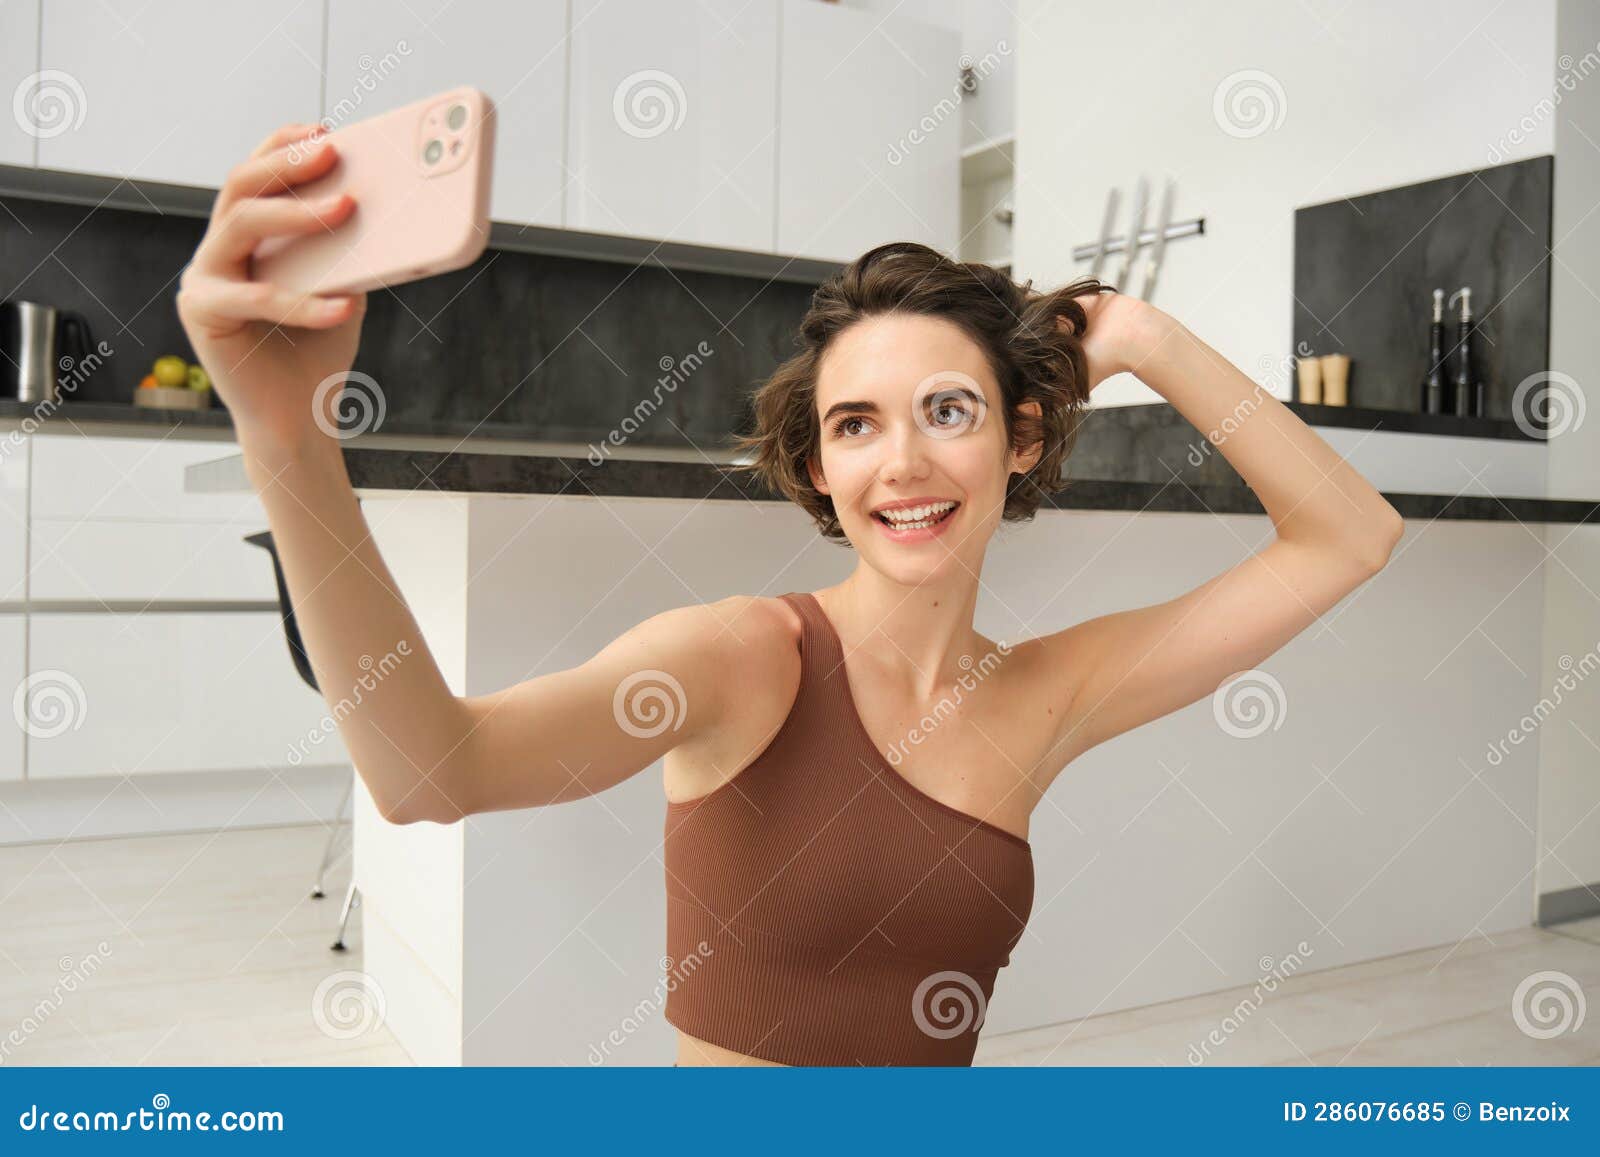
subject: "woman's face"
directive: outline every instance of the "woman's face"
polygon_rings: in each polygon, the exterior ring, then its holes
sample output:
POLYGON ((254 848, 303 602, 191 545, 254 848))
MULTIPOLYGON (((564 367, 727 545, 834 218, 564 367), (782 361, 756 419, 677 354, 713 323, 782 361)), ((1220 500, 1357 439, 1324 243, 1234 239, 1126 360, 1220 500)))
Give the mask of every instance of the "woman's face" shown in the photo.
MULTIPOLYGON (((999 387, 980 347, 952 322, 922 315, 880 315, 857 323, 833 339, 820 364, 816 403, 821 424, 819 451, 808 466, 813 484, 831 497, 843 530, 862 558, 894 581, 913 586, 963 568, 976 577, 990 537, 1001 520, 1008 476, 1033 466, 1040 448, 1020 458, 1009 450, 999 387), (912 509, 890 524, 884 508, 912 509)), ((1038 402, 1023 404, 1037 415, 1038 402)))

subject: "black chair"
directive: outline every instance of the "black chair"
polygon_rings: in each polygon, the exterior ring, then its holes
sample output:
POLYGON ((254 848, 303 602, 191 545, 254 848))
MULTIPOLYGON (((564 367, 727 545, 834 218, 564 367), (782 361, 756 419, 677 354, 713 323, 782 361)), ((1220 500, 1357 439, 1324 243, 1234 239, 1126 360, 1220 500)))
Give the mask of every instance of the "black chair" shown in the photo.
MULTIPOLYGON (((283 629, 293 665, 303 681, 320 695, 320 689, 311 666, 296 620, 280 558, 270 530, 244 536, 244 542, 265 550, 271 559, 275 580, 283 629)), ((346 814, 353 795, 354 773, 353 769, 338 809, 317 873, 311 896, 316 899, 325 898, 324 879, 329 868, 336 862, 340 849, 339 836, 346 822, 346 814)), ((337 937, 332 947, 335 951, 346 951, 345 936, 352 909, 359 904, 359 894, 352 877, 342 908, 337 937)))
POLYGON ((283 627, 292 660, 299 675, 312 689, 320 694, 320 690, 303 644, 290 598, 285 577, 273 537, 269 530, 246 536, 244 542, 263 549, 268 553, 272 563, 283 627))

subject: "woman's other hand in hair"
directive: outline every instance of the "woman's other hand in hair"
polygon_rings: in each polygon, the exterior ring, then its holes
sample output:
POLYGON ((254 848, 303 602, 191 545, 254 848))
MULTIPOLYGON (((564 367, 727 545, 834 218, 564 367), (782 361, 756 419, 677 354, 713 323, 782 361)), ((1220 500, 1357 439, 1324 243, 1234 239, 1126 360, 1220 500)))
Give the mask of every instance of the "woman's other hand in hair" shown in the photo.
MULTIPOLYGON (((1137 373, 1139 364, 1148 353, 1168 337, 1178 325, 1173 318, 1137 297, 1115 292, 1083 295, 1072 299, 1084 308, 1087 320, 1086 332, 1079 337, 1089 368, 1089 387, 1091 391, 1107 378, 1123 372, 1137 373)), ((1070 333, 1075 328, 1063 317, 1058 323, 1070 333)))

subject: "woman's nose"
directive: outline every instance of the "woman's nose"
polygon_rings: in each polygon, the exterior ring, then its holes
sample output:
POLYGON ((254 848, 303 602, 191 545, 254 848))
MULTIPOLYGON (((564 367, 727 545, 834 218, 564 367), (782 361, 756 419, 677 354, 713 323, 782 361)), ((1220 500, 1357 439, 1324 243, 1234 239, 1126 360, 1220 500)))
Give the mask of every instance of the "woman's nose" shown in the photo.
POLYGON ((880 466, 880 478, 886 482, 896 482, 923 477, 928 473, 926 437, 911 421, 896 426, 881 444, 885 447, 884 459, 880 466))

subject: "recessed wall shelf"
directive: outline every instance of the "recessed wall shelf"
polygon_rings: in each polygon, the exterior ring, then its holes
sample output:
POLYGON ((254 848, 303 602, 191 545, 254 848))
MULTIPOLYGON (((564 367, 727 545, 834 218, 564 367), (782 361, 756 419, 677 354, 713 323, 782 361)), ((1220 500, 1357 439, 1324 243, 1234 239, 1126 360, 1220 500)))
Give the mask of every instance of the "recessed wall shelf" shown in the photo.
POLYGON ((1003 179, 1010 179, 1014 172, 1015 135, 1007 136, 978 143, 961 150, 961 176, 964 185, 976 185, 1003 179))
POLYGON ((1015 178, 1015 135, 1007 135, 963 148, 960 165, 961 177, 961 260, 991 265, 1009 272, 1012 265, 1012 248, 1015 178))
POLYGON ((1511 419, 1457 416, 1448 414, 1430 414, 1414 411, 1314 404, 1286 401, 1286 405, 1310 426, 1341 427, 1436 435, 1543 442, 1549 441, 1511 419))

